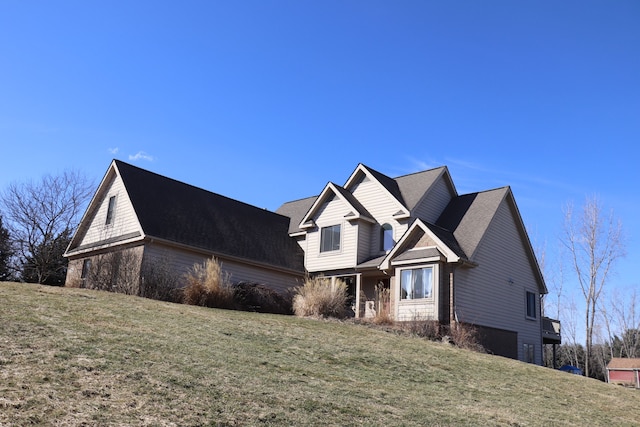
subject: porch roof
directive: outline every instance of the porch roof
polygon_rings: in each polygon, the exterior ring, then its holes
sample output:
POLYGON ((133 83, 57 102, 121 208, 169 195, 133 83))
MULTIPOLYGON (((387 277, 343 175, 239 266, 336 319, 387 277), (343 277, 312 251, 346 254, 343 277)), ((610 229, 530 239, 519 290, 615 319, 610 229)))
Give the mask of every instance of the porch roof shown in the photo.
POLYGON ((394 258, 391 262, 400 261, 407 261, 428 258, 438 257, 442 256, 441 252, 437 248, 433 247, 424 248, 409 250, 401 254, 394 258))
POLYGON ((376 269, 382 262, 385 259, 386 255, 382 255, 384 256, 375 257, 361 263, 356 266, 356 270, 376 269))

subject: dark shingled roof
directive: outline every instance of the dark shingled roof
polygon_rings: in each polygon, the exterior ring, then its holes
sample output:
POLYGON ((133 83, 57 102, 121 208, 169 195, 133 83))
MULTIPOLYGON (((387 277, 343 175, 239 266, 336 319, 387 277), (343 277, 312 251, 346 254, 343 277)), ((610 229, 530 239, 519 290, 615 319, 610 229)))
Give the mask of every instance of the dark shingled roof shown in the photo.
MULTIPOLYGON (((463 195, 453 198, 444 210, 436 222, 437 226, 450 231, 461 249, 467 256, 472 257, 487 229, 499 206, 509 189, 508 187, 503 187, 498 189, 463 195)), ((455 251, 455 247, 450 246, 451 249, 455 251)))
POLYGON ((373 220, 373 217, 366 209, 353 195, 353 194, 337 184, 333 184, 335 187, 348 202, 356 209, 358 214, 359 214, 363 217, 369 218, 369 219, 373 220))
POLYGON ((290 218, 186 184, 148 171, 120 161, 114 160, 145 235, 217 253, 302 272, 304 269, 302 248, 288 235, 290 218))
POLYGON ((318 196, 314 196, 285 203, 276 210, 276 213, 286 216, 290 218, 289 233, 296 233, 304 231, 299 226, 302 220, 316 200, 318 196))
POLYGON ((469 260, 465 252, 460 245, 452 232, 436 225, 429 223, 424 223, 429 229, 432 232, 450 249, 459 257, 464 260, 469 260))
POLYGON ((434 248, 421 248, 417 249, 409 250, 395 257, 393 261, 407 261, 420 259, 427 258, 438 257, 442 255, 438 249, 434 248))
POLYGON ((403 206, 406 206, 405 201, 399 187, 397 182, 393 179, 365 165, 361 165, 365 168, 398 200, 403 206))
POLYGON ((446 167, 442 166, 437 168, 415 173, 394 178, 396 182, 408 209, 413 210, 423 197, 428 190, 434 183, 446 167))

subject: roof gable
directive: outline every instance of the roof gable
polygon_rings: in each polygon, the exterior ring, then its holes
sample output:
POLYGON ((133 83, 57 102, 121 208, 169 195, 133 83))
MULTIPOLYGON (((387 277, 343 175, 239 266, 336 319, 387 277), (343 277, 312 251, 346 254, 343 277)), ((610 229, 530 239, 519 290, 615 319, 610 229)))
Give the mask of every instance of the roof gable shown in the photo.
POLYGON ((289 218, 161 175, 137 167, 115 159, 109 172, 113 169, 121 178, 145 237, 160 239, 167 242, 196 248, 222 256, 226 255, 272 266, 304 272, 302 250, 288 234, 289 218))
POLYGON ((472 259, 493 218, 496 213, 499 206, 508 191, 508 187, 504 187, 499 189, 459 196, 451 200, 436 222, 436 225, 452 232, 459 243, 463 251, 472 259))
POLYGON ((398 211, 395 216, 399 218, 409 216, 409 210, 406 205, 398 183, 393 179, 362 164, 359 164, 347 181, 343 187, 348 191, 353 191, 352 187, 357 184, 363 175, 377 182, 381 185, 381 189, 390 195, 393 200, 397 203, 398 211))
POLYGON ((417 249, 413 247, 417 245, 417 248, 426 249, 430 247, 434 247, 446 258, 447 262, 457 262, 466 261, 466 258, 460 249, 452 234, 447 231, 426 223, 419 219, 416 219, 393 248, 389 252, 380 264, 380 270, 389 270, 392 260, 403 256, 408 259, 413 258, 409 255, 403 255, 409 251, 417 249), (418 241, 424 234, 433 245, 423 246, 419 245, 418 241))
POLYGON ((548 292, 532 246, 525 228, 510 187, 503 187, 497 189, 463 195, 455 198, 450 202, 436 222, 436 225, 452 232, 453 235, 463 251, 473 260, 475 254, 487 232, 493 220, 502 204, 506 203, 519 235, 534 275, 538 281, 541 293, 548 292))
POLYGON ((394 179, 396 182, 407 208, 412 211, 423 200, 427 197, 434 184, 440 179, 444 179, 452 197, 457 196, 455 187, 446 166, 436 168, 398 177, 394 179))
MULTIPOLYGON (((100 211, 106 207, 105 201, 110 194, 116 194, 123 190, 121 181, 114 162, 112 162, 103 177, 77 227, 65 252, 65 256, 72 252, 82 251, 88 248, 93 248, 97 246, 104 246, 118 242, 134 240, 141 237, 143 233, 139 223, 129 223, 125 231, 120 224, 115 227, 105 227, 105 218, 99 218, 100 211), (118 187, 122 187, 114 191, 118 187)), ((116 209, 120 211, 131 208, 127 194, 118 194, 116 209)), ((116 221, 120 222, 121 216, 116 214, 116 221)), ((106 215, 106 210, 101 213, 106 215)))
POLYGON ((313 218, 325 203, 329 201, 334 197, 339 198, 347 207, 350 211, 345 216, 346 219, 351 220, 362 219, 369 222, 375 222, 372 216, 350 192, 343 188, 331 182, 329 182, 318 197, 314 200, 312 205, 299 223, 299 228, 302 229, 313 227, 313 218))

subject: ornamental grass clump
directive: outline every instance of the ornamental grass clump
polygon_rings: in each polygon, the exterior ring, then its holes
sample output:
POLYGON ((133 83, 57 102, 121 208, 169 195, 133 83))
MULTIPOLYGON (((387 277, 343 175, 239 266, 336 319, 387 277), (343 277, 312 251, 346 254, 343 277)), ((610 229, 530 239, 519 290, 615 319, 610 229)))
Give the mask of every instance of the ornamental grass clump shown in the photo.
POLYGON ((234 308, 234 292, 229 279, 229 276, 223 272, 219 261, 212 257, 201 264, 194 264, 190 271, 185 275, 186 285, 183 291, 183 302, 187 304, 215 308, 223 308, 230 309, 234 308))
POLYGON ((343 318, 346 316, 346 309, 348 297, 346 283, 338 278, 333 283, 330 279, 320 276, 318 277, 308 278, 302 286, 297 288, 293 300, 293 311, 298 316, 328 317, 343 318))

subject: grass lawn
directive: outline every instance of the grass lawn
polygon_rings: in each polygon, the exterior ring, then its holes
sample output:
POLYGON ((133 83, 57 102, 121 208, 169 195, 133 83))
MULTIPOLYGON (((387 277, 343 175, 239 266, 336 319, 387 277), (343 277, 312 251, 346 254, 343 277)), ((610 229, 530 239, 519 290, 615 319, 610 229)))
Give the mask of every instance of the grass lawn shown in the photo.
POLYGON ((640 392, 499 357, 475 353, 416 338, 403 337, 355 324, 201 308, 102 292, 0 282, 0 425, 147 425, 151 426, 240 425, 333 425, 337 426, 446 425, 640 425, 640 392))

